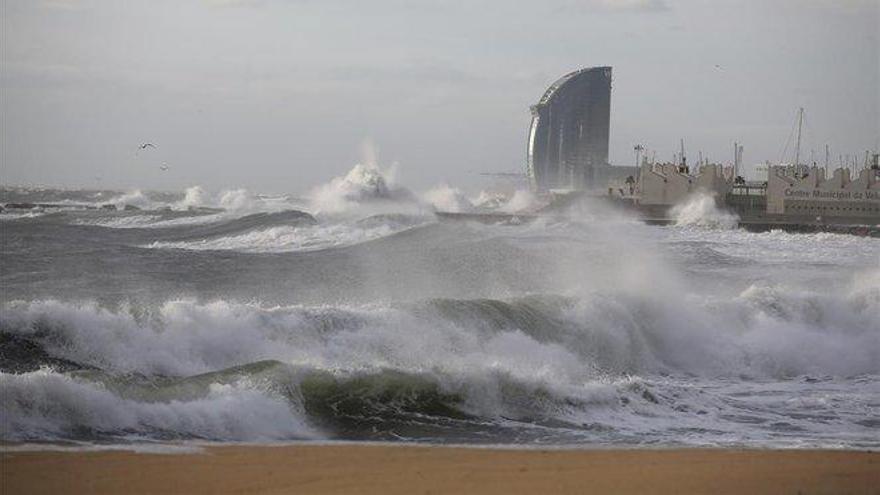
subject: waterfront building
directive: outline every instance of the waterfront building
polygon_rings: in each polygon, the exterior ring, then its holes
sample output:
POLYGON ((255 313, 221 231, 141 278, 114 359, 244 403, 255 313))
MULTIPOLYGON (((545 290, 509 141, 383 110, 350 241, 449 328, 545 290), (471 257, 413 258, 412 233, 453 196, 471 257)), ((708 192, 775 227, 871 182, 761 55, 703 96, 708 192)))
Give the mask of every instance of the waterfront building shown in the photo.
POLYGON ((534 189, 541 192, 557 189, 566 190, 582 190, 604 186, 608 179, 625 171, 620 170, 618 174, 609 173, 610 167, 608 161, 612 67, 591 67, 572 72, 560 78, 547 89, 537 104, 531 107, 532 119, 528 137, 527 154, 528 174, 534 189))

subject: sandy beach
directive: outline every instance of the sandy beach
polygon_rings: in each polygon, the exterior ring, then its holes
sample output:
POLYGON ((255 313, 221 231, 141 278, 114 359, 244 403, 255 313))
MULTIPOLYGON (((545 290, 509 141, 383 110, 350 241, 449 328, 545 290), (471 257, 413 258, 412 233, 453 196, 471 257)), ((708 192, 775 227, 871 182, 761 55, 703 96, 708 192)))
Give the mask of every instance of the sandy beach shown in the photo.
POLYGON ((296 446, 274 447, 210 447, 196 454, 150 454, 119 451, 83 452, 2 452, 2 490, 3 494, 100 493, 361 493, 365 494, 458 493, 523 494, 550 493, 599 493, 828 494, 880 494, 880 454, 871 452, 784 450, 726 450, 704 449, 659 450, 519 450, 373 445, 296 446))

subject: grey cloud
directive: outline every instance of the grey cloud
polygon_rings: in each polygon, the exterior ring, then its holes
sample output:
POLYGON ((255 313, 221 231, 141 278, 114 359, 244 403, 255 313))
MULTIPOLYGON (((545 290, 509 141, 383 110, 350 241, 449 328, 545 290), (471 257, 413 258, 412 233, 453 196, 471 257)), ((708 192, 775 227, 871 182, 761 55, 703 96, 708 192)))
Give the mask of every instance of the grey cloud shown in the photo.
POLYGON ((359 82, 367 81, 376 82, 399 81, 455 84, 472 83, 480 79, 476 75, 448 66, 428 64, 415 64, 411 66, 384 67, 359 65, 335 68, 328 71, 328 77, 333 80, 359 82))
POLYGON ((220 8, 261 7, 265 6, 268 2, 265 0, 200 0, 209 7, 220 8))
POLYGON ((559 12, 650 12, 661 12, 671 10, 671 6, 664 0, 564 0, 558 7, 559 12))
POLYGON ((78 10, 86 10, 94 8, 94 3, 89 0, 42 0, 41 5, 45 8, 61 10, 77 11, 78 10))
MULTIPOLYGON (((0 20, 0 112, 9 123, 0 134, 4 181, 26 181, 47 178, 58 185, 114 170, 127 158, 127 144, 147 136, 160 141, 188 182, 203 181, 203 186, 277 187, 272 177, 289 176, 304 187, 326 180, 329 172, 344 173, 361 138, 374 135, 387 158, 400 161, 413 187, 428 187, 440 179, 457 184, 472 180, 466 170, 521 170, 529 107, 558 76, 582 66, 608 64, 615 69, 610 160, 630 164, 632 143, 644 141, 660 151, 676 149, 680 137, 711 156, 727 156, 731 140, 745 142, 747 160, 775 159, 794 110, 806 106, 818 140, 846 153, 870 146, 880 133, 876 20, 880 4, 845 0, 551 0, 525 8, 520 2, 449 0, 374 0, 144 0, 138 1, 6 0, 0 20)), ((118 171, 116 182, 147 187, 182 185, 183 176, 167 176, 165 184, 132 167, 118 171)))

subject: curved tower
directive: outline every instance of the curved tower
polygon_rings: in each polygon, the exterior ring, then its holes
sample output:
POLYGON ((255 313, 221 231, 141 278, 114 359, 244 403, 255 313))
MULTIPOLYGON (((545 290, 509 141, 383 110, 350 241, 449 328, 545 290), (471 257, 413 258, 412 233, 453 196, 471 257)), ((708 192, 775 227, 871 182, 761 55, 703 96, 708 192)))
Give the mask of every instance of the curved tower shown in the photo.
POLYGON ((565 75, 550 86, 537 104, 531 107, 532 119, 528 139, 528 174, 534 188, 543 191, 551 189, 571 189, 580 190, 593 187, 597 169, 607 167, 608 161, 611 81, 611 67, 594 67, 579 70, 565 75))

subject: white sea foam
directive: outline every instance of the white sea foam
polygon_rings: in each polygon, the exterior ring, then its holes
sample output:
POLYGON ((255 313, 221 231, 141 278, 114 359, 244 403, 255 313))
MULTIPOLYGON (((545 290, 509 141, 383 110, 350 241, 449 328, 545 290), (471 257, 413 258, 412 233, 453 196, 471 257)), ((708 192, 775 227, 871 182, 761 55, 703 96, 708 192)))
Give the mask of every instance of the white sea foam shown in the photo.
POLYGON ((487 209, 496 209, 505 204, 509 199, 509 195, 502 192, 494 191, 481 190, 479 194, 474 199, 470 200, 472 204, 480 208, 487 209))
POLYGON ((249 253, 275 253, 312 251, 353 245, 377 239, 399 232, 403 228, 388 224, 383 224, 367 227, 346 223, 297 226, 277 226, 224 237, 189 241, 157 241, 145 246, 154 249, 219 250, 225 250, 249 253))
POLYGON ((151 199, 139 189, 134 189, 110 200, 105 204, 110 204, 115 205, 117 209, 122 209, 127 205, 134 206, 138 208, 147 210, 156 208, 163 205, 162 204, 151 199))
POLYGON ((678 226, 694 226, 721 229, 731 229, 737 227, 739 219, 737 215, 722 210, 718 207, 714 196, 703 192, 697 192, 688 197, 681 203, 674 206, 670 213, 678 226))
POLYGON ((200 186, 193 186, 188 188, 184 192, 184 197, 180 202, 175 205, 178 209, 187 209, 195 207, 202 207, 207 205, 209 201, 209 194, 200 186))
POLYGON ((130 215, 108 215, 89 217, 77 218, 72 222, 76 225, 89 225, 120 229, 139 228, 165 228, 170 227, 203 225, 228 220, 230 215, 223 213, 188 215, 169 218, 161 214, 149 213, 130 215))
POLYGON ((19 212, 5 211, 0 214, 0 221, 37 218, 49 214, 49 212, 42 210, 34 211, 30 210, 23 212, 19 212))
MULTIPOLYGON (((846 295, 824 295, 778 287, 750 287, 733 300, 719 300, 692 294, 678 300, 652 293, 587 294, 565 303, 530 303, 528 299, 509 302, 507 308, 474 300, 411 306, 369 305, 365 306, 275 307, 225 302, 202 304, 191 301, 171 301, 151 311, 133 307, 110 311, 93 304, 75 304, 52 301, 6 305, 0 320, 1 327, 26 338, 37 339, 52 355, 124 375, 129 373, 186 376, 271 359, 305 370, 329 373, 339 377, 375 374, 390 370, 431 380, 444 393, 462 397, 461 407, 470 414, 493 419, 546 415, 578 424, 597 422, 634 435, 684 427, 716 430, 730 428, 716 415, 738 414, 723 393, 708 390, 702 395, 692 391, 684 380, 663 381, 658 372, 678 376, 698 376, 725 389, 749 375, 754 380, 779 380, 801 375, 846 377, 880 375, 880 321, 880 287, 858 281, 846 295), (679 409, 718 411, 710 416, 680 415, 679 409)), ((306 436, 311 432, 295 407, 289 409, 267 389, 253 383, 213 384, 206 395, 157 403, 122 397, 102 386, 45 370, 21 375, 0 375, 6 422, 2 436, 7 439, 61 436, 72 427, 139 432, 158 430, 208 438, 229 439, 289 438, 306 436)), ((860 409, 880 397, 880 390, 861 399, 845 398, 846 408, 838 400, 827 414, 848 415, 857 422, 860 409)), ((730 443, 754 437, 768 441, 759 430, 739 431, 729 429, 730 443)), ((829 426, 823 446, 843 437, 829 426)), ((290 390, 297 390, 301 374, 291 377, 290 390)), ((793 415, 800 406, 776 404, 772 408, 790 407, 793 415)), ((713 434, 712 442, 725 442, 725 435, 713 434)), ((858 439, 864 433, 848 429, 858 439)))
POLYGON ((26 335, 43 330, 59 336, 46 342, 54 353, 66 359, 126 372, 173 374, 194 374, 264 359, 316 362, 329 366, 466 369, 486 366, 528 367, 522 376, 540 376, 539 368, 547 366, 559 383, 577 383, 574 377, 587 378, 583 367, 617 373, 641 373, 668 370, 715 376, 785 376, 814 373, 844 376, 880 372, 880 320, 880 286, 856 283, 842 295, 823 294, 779 286, 751 286, 734 299, 721 299, 689 294, 673 298, 664 293, 636 289, 608 294, 588 292, 557 308, 540 306, 543 317, 564 326, 554 329, 522 327, 516 311, 538 312, 526 302, 512 300, 509 319, 499 319, 495 309, 461 303, 462 316, 450 319, 420 310, 383 306, 310 308, 297 306, 273 308, 224 302, 202 304, 186 301, 171 301, 144 315, 141 310, 110 311, 91 304, 78 305, 53 301, 7 304, 0 317, 2 327, 26 335), (504 352, 491 352, 494 344, 511 343, 504 352), (326 333, 325 321, 339 325, 338 332, 326 333), (499 323, 508 335, 485 336, 496 333, 499 323))
POLYGON ((205 395, 187 400, 155 401, 138 401, 121 397, 98 383, 78 380, 70 376, 44 369, 35 372, 20 374, 0 373, 0 417, 0 438, 10 441, 38 438, 48 439, 69 436, 72 430, 85 428, 100 433, 127 433, 133 436, 163 434, 175 436, 181 435, 220 440, 266 440, 282 438, 313 438, 317 434, 294 411, 286 400, 260 390, 258 386, 244 382, 229 385, 211 384, 205 395))
POLYGON ((509 213, 514 213, 529 212, 542 204, 535 195, 535 194, 527 190, 516 190, 513 194, 499 209, 504 212, 509 213))
POLYGON ((464 194, 462 191, 447 185, 443 185, 431 189, 422 195, 423 199, 435 209, 439 211, 450 212, 466 212, 473 209, 473 205, 464 194))
MULTIPOLYGON (((475 207, 481 210, 492 210, 507 213, 530 213, 547 203, 541 200, 530 190, 519 189, 512 192, 482 191, 473 199, 469 200, 467 204, 469 208, 475 207)), ((448 188, 453 191, 458 192, 458 190, 453 188, 448 188)), ((440 192, 444 189, 438 189, 440 192)))
POLYGON ((75 217, 73 223, 77 225, 91 225, 112 228, 161 228, 191 225, 201 225, 230 220, 243 216, 256 213, 269 213, 302 208, 300 204, 289 201, 287 197, 262 197, 255 195, 245 189, 223 190, 213 195, 198 185, 185 189, 183 199, 170 203, 164 203, 150 199, 139 190, 127 193, 109 202, 121 209, 126 205, 134 205, 148 211, 134 213, 98 212, 87 212, 83 215, 75 217), (214 213, 207 213, 199 208, 221 210, 214 213), (160 208, 171 209, 170 213, 156 210, 160 208))
POLYGON ((337 177, 325 184, 314 188, 309 196, 313 211, 317 214, 341 214, 356 211, 361 213, 366 209, 370 209, 375 213, 397 211, 408 203, 414 203, 411 193, 404 189, 396 187, 388 182, 387 173, 374 164, 356 164, 344 177, 337 177))
POLYGON ((66 452, 70 453, 116 451, 122 451, 149 454, 166 454, 170 455, 191 454, 200 454, 206 452, 203 446, 206 442, 200 444, 193 442, 150 442, 146 437, 143 442, 134 443, 112 444, 103 443, 97 444, 89 442, 65 440, 64 444, 58 443, 14 443, 0 446, 0 453, 35 452, 66 452))
POLYGON ((880 265, 880 242, 876 239, 845 234, 827 233, 793 233, 777 230, 766 232, 749 232, 742 230, 685 229, 667 229, 662 238, 656 236, 661 243, 680 242, 700 242, 710 246, 720 252, 745 259, 763 263, 784 264, 795 264, 818 263, 842 266, 863 265, 859 273, 880 265))

